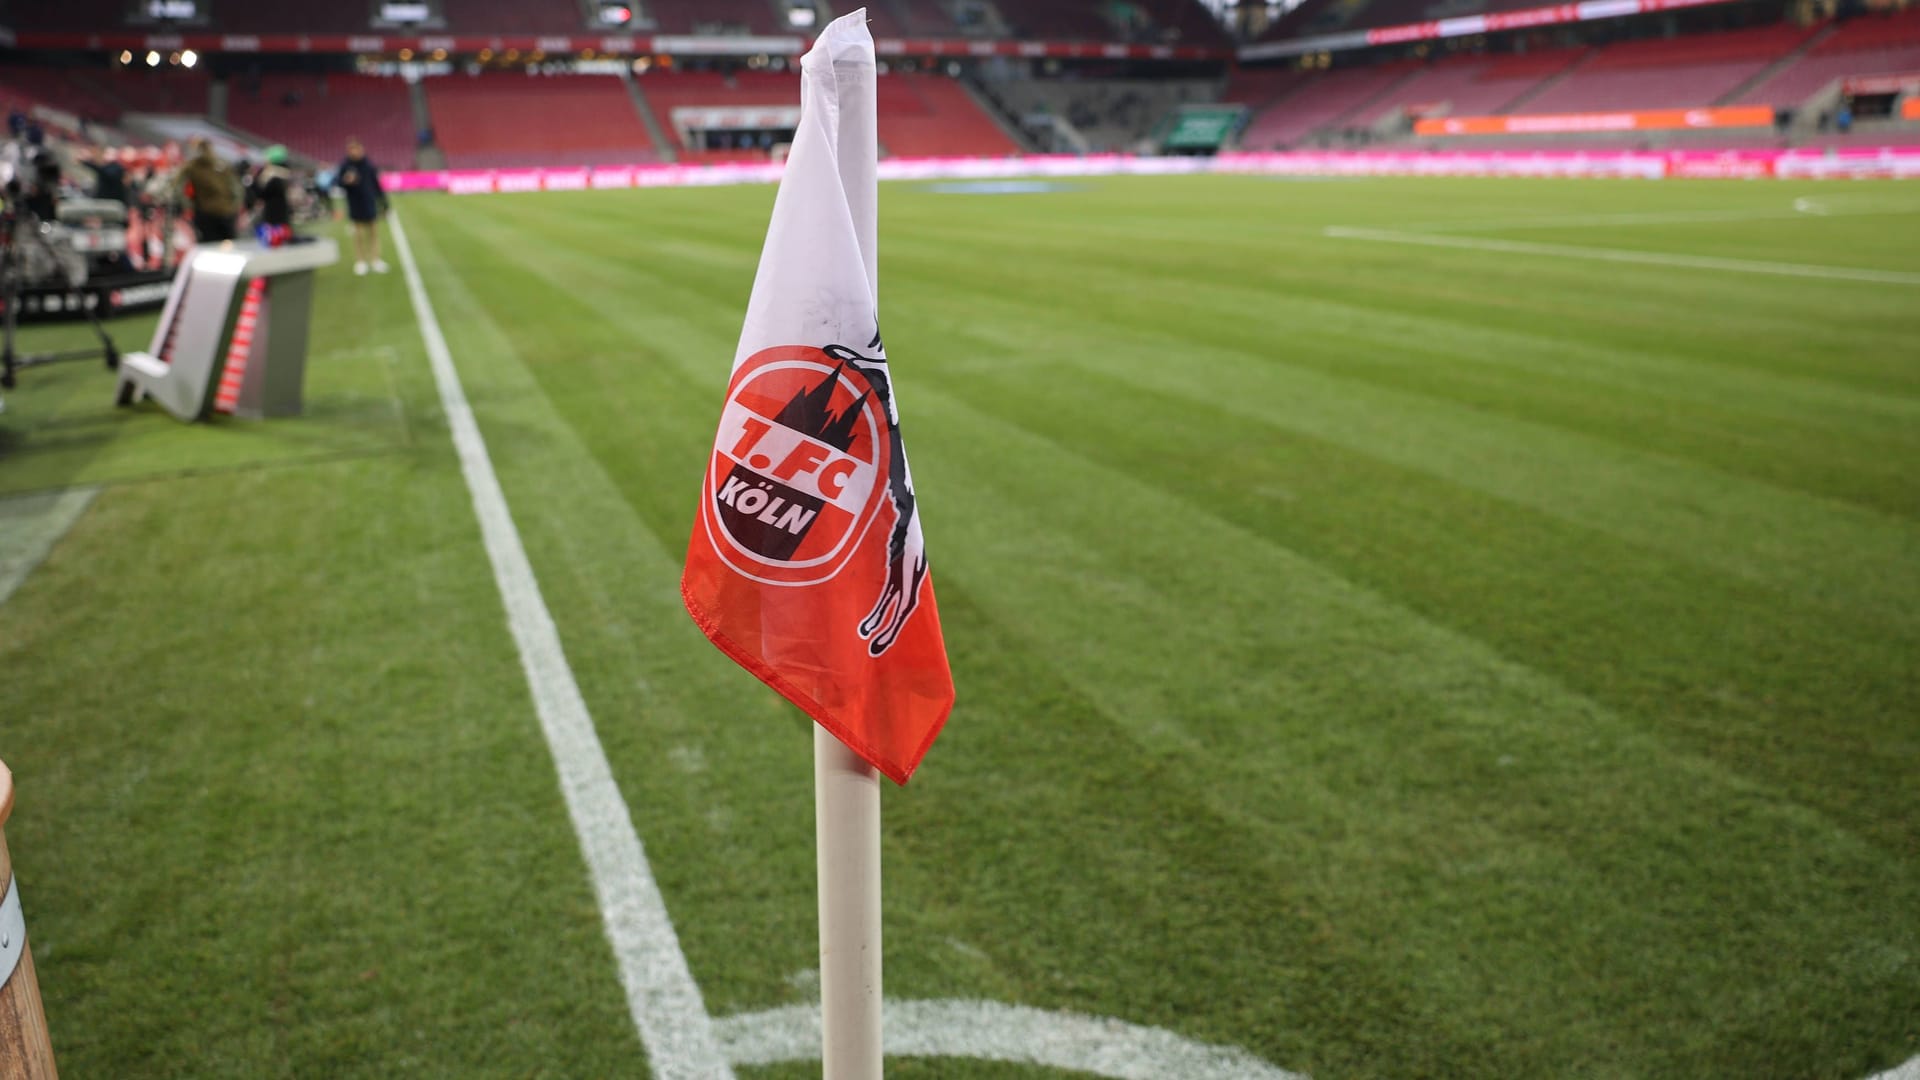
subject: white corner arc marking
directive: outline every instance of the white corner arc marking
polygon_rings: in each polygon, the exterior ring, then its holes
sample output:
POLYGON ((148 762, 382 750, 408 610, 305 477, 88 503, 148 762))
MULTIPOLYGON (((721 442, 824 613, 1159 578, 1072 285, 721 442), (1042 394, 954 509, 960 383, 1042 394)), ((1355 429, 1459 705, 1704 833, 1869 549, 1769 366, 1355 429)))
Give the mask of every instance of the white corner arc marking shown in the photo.
MULTIPOLYGON (((1304 1076, 1271 1065, 1238 1048, 1196 1042, 1168 1031, 1100 1017, 985 1001, 957 1000, 887 1000, 884 1013, 886 1055, 890 1057, 949 1057, 1053 1067, 1118 1080, 1307 1080, 1304 1076)), ((820 1060, 821 1045, 819 1008, 804 1004, 721 1018, 715 1022, 716 1031, 733 1065, 762 1066, 785 1062, 820 1060)))
POLYGON ((663 1080, 729 1080, 734 1075, 723 1055, 661 895, 542 596, 412 254, 398 213, 388 216, 394 242, 449 427, 538 717, 557 769, 562 792, 588 868, 634 1022, 645 1047, 654 1076, 663 1080))
POLYGON ((1868 1080, 1920 1080, 1920 1056, 1916 1056, 1899 1065, 1868 1078, 1868 1080))

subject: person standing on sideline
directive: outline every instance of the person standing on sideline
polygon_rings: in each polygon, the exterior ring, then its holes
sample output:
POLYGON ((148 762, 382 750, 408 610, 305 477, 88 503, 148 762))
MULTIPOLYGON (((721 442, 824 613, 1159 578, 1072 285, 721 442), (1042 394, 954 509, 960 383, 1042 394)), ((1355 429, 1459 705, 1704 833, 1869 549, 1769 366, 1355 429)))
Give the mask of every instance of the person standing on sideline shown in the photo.
POLYGON ((335 172, 334 185, 345 193, 348 213, 353 223, 356 260, 354 271, 357 275, 388 272, 389 267, 380 257, 377 222, 387 208, 387 197, 380 183, 377 167, 366 157, 364 148, 358 139, 349 139, 346 146, 347 155, 335 172))
POLYGON ((93 198, 102 200, 118 202, 124 205, 131 203, 126 182, 126 172, 122 164, 116 158, 112 149, 103 147, 91 150, 85 159, 94 172, 93 198))
POLYGON ((194 141, 194 155, 180 173, 179 190, 192 208, 194 233, 199 243, 210 243, 236 239, 236 218, 239 208, 239 190, 231 171, 216 158, 209 140, 200 137, 194 141))
POLYGON ((285 147, 277 144, 265 150, 265 163, 255 175, 250 191, 250 205, 257 207, 259 218, 255 226, 255 234, 265 246, 274 247, 293 241, 291 190, 292 175, 286 167, 289 155, 285 147))

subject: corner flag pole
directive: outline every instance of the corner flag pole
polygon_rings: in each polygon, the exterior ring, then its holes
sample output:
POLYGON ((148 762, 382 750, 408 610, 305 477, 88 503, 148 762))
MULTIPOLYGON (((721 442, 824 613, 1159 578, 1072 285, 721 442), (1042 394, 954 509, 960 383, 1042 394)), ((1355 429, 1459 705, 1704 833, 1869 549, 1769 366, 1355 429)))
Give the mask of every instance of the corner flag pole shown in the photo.
POLYGON ((881 1080, 882 1071, 880 776, 905 785, 951 713, 954 694, 900 422, 893 376, 879 329, 877 59, 863 8, 831 21, 801 59, 801 106, 794 140, 774 204, 705 478, 681 586, 689 614, 716 646, 814 719, 822 1055, 826 1080, 881 1080))
POLYGON ((881 1080, 882 1070, 880 789, 878 772, 821 726, 814 725, 817 857, 822 1017, 823 1080, 881 1080))

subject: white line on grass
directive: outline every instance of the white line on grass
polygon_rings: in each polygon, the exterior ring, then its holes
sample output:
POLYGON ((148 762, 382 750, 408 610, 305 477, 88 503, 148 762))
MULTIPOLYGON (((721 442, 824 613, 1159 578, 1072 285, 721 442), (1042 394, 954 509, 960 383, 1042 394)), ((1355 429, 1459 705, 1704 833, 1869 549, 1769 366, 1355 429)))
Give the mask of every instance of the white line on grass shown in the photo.
POLYGON ((1920 1056, 1916 1056, 1898 1066, 1869 1078, 1867 1080, 1920 1080, 1920 1056))
POLYGON ((1475 237, 1433 235, 1343 226, 1328 226, 1324 235, 1335 238, 1483 251, 1754 274, 1920 286, 1920 273, 1854 268, 1600 248, 1475 237))
MULTIPOLYGON (((454 442, 541 724, 559 772, 562 790, 588 864, 633 1016, 656 1075, 664 1080, 731 1078, 730 1063, 751 1067, 820 1059, 821 1035, 818 1005, 789 1006, 713 1020, 706 1011, 638 838, 546 608, 397 214, 389 217, 394 241, 454 442)), ((1106 1018, 977 1000, 889 1001, 886 1006, 886 1052, 889 1056, 962 1058, 1048 1066, 1119 1080, 1306 1080, 1235 1047, 1200 1043, 1168 1031, 1106 1018)), ((1920 1080, 1919 1057, 1869 1080, 1920 1080)))
MULTIPOLYGON (((1271 1065, 1237 1048, 1197 1043, 1167 1031, 1105 1018, 976 1000, 888 1001, 885 1008, 886 1051, 889 1056, 951 1057, 1045 1066, 1119 1080, 1306 1080, 1303 1076, 1271 1065)), ((744 1066, 764 1066, 783 1062, 819 1060, 821 1046, 819 1007, 800 1005, 723 1018, 716 1027, 733 1063, 744 1066)))
POLYGON ((389 218, 395 245, 452 436, 539 719, 558 771, 561 789, 589 868, 630 1009, 656 1077, 666 1080, 707 1080, 732 1077, 658 888, 543 599, 420 276, 398 213, 389 218))
POLYGON ((1399 230, 1426 233, 1470 232, 1489 230, 1586 228, 1643 225, 1741 222, 1763 220, 1800 219, 1804 213, 1796 208, 1792 210, 1729 210, 1681 211, 1560 216, 1520 217, 1444 222, 1415 226, 1401 226, 1399 230))
POLYGON ((4 603, 46 557, 98 494, 98 487, 79 487, 52 493, 38 493, 0 499, 0 603, 4 603))

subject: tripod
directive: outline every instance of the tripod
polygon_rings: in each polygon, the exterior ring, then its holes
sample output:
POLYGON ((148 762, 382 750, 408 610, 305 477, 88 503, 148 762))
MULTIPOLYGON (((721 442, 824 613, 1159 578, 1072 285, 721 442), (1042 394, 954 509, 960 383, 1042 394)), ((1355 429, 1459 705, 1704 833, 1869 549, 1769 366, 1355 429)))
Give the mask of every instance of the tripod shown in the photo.
POLYGON ((5 309, 0 321, 0 388, 11 389, 16 385, 16 372, 21 369, 53 363, 88 359, 100 354, 109 370, 118 369, 119 355, 117 346, 102 324, 95 304, 81 304, 99 343, 99 347, 21 355, 16 351, 15 336, 20 297, 27 271, 20 249, 22 234, 57 268, 61 263, 60 256, 42 233, 39 218, 29 210, 9 211, 0 216, 0 306, 5 309))

